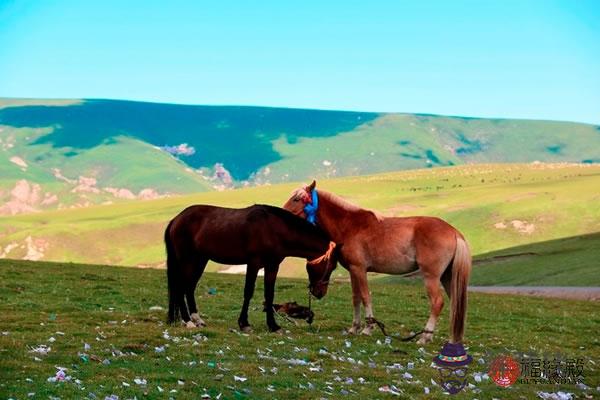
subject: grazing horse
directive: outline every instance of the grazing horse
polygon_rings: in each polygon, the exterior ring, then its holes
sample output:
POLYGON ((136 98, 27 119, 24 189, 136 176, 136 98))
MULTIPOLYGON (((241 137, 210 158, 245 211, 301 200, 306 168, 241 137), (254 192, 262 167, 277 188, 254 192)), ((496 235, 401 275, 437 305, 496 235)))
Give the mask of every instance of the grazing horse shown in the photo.
MULTIPOLYGON (((467 289, 471 266, 471 256, 467 242, 459 231, 441 219, 432 217, 384 217, 373 211, 358 207, 331 193, 315 189, 315 181, 310 185, 295 190, 285 204, 284 208, 299 216, 303 217, 321 227, 338 246, 339 261, 350 273, 353 295, 354 317, 349 333, 355 334, 361 329, 361 300, 365 309, 366 325, 361 333, 369 335, 378 323, 373 316, 371 297, 368 287, 367 271, 390 274, 407 274, 420 269, 429 298, 431 307, 430 315, 418 343, 425 344, 432 340, 435 326, 444 303, 440 281, 451 300, 451 342, 458 343, 463 340, 467 303, 467 289)), ((312 270, 313 275, 322 274, 323 278, 312 277, 311 282, 318 281, 320 285, 313 285, 312 291, 316 294, 327 284, 332 271, 323 267, 312 270)))
POLYGON ((226 264, 247 264, 243 305, 238 321, 241 331, 249 331, 248 314, 249 303, 254 293, 255 283, 259 269, 264 268, 264 291, 267 325, 272 332, 281 329, 275 322, 273 308, 274 288, 279 266, 283 259, 289 256, 309 259, 308 265, 317 268, 328 269, 338 261, 334 258, 335 246, 323 231, 301 218, 280 208, 264 205, 256 205, 241 209, 224 208, 206 205, 195 205, 185 209, 168 224, 164 236, 167 254, 167 274, 169 294, 168 323, 174 323, 179 315, 188 328, 205 325, 198 315, 194 292, 198 282, 209 260, 226 264))

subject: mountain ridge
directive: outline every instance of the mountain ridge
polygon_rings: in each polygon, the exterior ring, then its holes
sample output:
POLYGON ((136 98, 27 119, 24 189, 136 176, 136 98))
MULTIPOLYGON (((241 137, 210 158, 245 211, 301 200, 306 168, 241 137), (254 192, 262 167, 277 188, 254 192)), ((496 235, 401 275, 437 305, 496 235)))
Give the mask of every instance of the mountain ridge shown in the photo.
POLYGON ((211 190, 321 178, 362 175, 389 171, 476 163, 553 162, 600 163, 600 126, 582 123, 401 113, 378 113, 354 111, 338 111, 252 106, 193 105, 97 99, 0 99, 0 213, 9 214, 56 207, 68 208, 138 198, 167 196, 211 190))

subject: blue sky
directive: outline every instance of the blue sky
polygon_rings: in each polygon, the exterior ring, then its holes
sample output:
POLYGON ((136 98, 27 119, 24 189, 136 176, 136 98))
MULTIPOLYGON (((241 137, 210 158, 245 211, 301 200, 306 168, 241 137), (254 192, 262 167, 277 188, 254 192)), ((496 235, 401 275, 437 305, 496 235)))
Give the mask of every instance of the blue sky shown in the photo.
POLYGON ((374 111, 414 112, 489 117, 509 117, 579 121, 600 124, 600 1, 351 1, 214 1, 90 1, 68 0, 28 1, 0 0, 0 97, 111 98, 197 104, 257 105, 374 111))

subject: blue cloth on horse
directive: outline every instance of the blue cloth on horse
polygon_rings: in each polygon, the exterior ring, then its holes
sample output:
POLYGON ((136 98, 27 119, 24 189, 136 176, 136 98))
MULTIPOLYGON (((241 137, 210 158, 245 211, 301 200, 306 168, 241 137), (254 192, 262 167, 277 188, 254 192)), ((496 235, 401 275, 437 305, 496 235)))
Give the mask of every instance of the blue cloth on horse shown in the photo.
POLYGON ((304 208, 304 212, 306 216, 306 220, 311 223, 311 224, 316 225, 316 215, 318 208, 318 197, 317 190, 313 188, 312 193, 312 201, 311 203, 307 203, 304 208))

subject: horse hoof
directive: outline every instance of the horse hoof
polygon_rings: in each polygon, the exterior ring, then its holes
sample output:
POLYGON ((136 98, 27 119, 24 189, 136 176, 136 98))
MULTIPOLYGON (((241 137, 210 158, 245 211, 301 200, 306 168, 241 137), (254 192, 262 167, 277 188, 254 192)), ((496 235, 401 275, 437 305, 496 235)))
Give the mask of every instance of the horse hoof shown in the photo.
POLYGON ((373 331, 374 327, 373 325, 368 325, 361 331, 361 335, 371 336, 373 331))
POLYGON ((419 339, 417 342, 417 344, 421 345, 425 345, 431 342, 432 342, 433 338, 431 334, 423 334, 419 339))
POLYGON ((195 328, 197 327, 195 323, 190 320, 191 321, 184 322, 184 326, 189 329, 195 328))
POLYGON ((250 325, 246 325, 248 326, 240 327, 240 331, 244 333, 251 333, 253 330, 251 326, 250 325))
POLYGON ((281 327, 277 325, 274 326, 270 327, 269 328, 270 332, 275 333, 281 333, 281 327))
POLYGON ((351 335, 354 335, 358 333, 361 327, 360 324, 354 324, 349 328, 347 329, 347 333, 351 335))
POLYGON ((192 321, 196 326, 197 327, 204 327, 207 325, 205 321, 201 319, 199 315, 196 313, 194 313, 190 316, 192 321))

